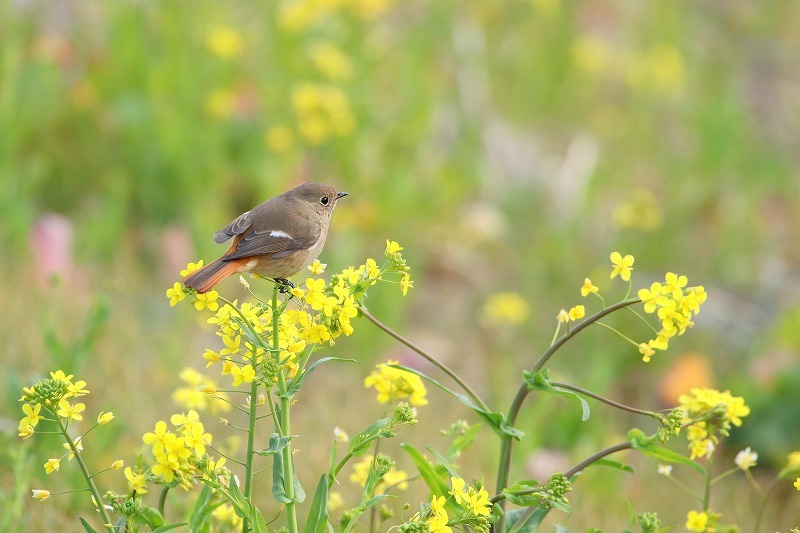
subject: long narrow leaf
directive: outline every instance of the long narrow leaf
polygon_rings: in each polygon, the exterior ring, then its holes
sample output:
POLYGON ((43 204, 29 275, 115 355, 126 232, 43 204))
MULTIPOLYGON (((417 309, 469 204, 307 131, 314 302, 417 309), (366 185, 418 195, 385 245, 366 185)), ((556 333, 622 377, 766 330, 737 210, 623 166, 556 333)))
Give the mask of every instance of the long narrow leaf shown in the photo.
POLYGON ((316 489, 314 498, 310 507, 306 524, 304 529, 304 533, 323 533, 327 530, 328 524, 328 507, 327 503, 328 497, 328 476, 324 473, 320 478, 316 489))
POLYGON ((448 487, 434 467, 415 447, 408 443, 404 443, 400 445, 410 456, 421 476, 433 494, 437 496, 445 496, 448 492, 448 487))

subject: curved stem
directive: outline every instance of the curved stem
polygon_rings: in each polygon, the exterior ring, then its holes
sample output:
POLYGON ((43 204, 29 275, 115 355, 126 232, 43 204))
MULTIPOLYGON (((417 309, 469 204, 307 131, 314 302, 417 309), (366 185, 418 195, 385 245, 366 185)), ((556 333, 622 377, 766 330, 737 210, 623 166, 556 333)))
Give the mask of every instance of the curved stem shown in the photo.
MULTIPOLYGON (((638 297, 624 300, 602 310, 588 317, 555 341, 537 360, 531 372, 534 373, 540 371, 555 352, 582 330, 606 316, 618 310, 640 302, 638 297)), ((508 482, 510 472, 513 441, 511 435, 504 435, 501 444, 500 457, 496 485, 496 493, 501 492, 508 482)), ((506 418, 509 426, 514 426, 524 401, 529 392, 524 382, 519 388, 511 404, 506 418)), ((493 530, 503 532, 505 525, 505 515, 502 515, 493 530)), ((504 501, 499 504, 504 508, 504 501)))
POLYGON ((162 516, 164 515, 165 504, 167 495, 169 491, 170 487, 164 486, 160 491, 157 503, 157 509, 162 516))
MULTIPOLYGON (((604 457, 623 450, 633 448, 630 441, 625 441, 609 447, 594 454, 567 470, 564 474, 567 478, 570 478, 594 462, 604 457)), ((532 506, 527 508, 517 521, 516 524, 521 527, 539 507, 537 506, 532 506)), ((502 504, 505 498, 501 493, 490 500, 494 503, 499 502, 502 504)), ((518 494, 527 494, 537 492, 535 489, 521 492, 518 494)), ((496 531, 505 531, 501 529, 496 531)))
POLYGON ((76 460, 87 483, 89 490, 94 498, 97 507, 102 517, 104 528, 113 531, 113 524, 103 504, 102 498, 82 457, 74 441, 67 432, 67 427, 59 416, 56 416, 56 421, 61 433, 65 439, 76 460))
POLYGON ((782 478, 780 474, 773 479, 773 480, 767 488, 762 494, 756 516, 753 529, 753 533, 758 533, 759 531, 767 501, 769 497, 782 478))
POLYGON ((486 411, 490 411, 489 407, 485 404, 477 394, 447 366, 410 341, 381 322, 370 313, 367 309, 362 306, 361 311, 364 316, 379 328, 418 354, 433 365, 438 368, 460 386, 469 397, 482 409, 486 411))
POLYGON ((579 394, 584 395, 625 411, 650 417, 658 420, 659 418, 657 414, 653 412, 625 405, 599 395, 580 387, 564 383, 556 382, 550 382, 555 387, 570 390, 579 394))

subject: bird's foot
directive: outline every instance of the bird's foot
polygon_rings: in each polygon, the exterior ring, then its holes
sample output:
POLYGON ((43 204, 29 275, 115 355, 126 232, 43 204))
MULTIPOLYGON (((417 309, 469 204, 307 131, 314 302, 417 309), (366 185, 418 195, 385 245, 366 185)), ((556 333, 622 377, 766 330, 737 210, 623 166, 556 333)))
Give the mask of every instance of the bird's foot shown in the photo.
POLYGON ((292 282, 285 278, 274 278, 275 283, 280 285, 279 292, 283 294, 287 294, 292 289, 296 287, 292 282))

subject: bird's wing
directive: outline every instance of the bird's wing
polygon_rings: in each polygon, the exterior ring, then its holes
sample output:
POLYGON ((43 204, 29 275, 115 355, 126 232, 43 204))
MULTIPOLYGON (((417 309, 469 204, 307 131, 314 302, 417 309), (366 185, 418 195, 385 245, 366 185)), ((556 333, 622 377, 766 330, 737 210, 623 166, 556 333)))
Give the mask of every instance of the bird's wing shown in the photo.
POLYGON ((265 254, 269 254, 274 258, 279 258, 290 254, 299 250, 310 248, 318 239, 308 240, 296 239, 284 231, 275 229, 262 231, 255 230, 245 233, 237 242, 235 247, 229 253, 225 255, 225 259, 232 259, 255 256, 265 254))
POLYGON ((230 238, 243 233, 250 227, 252 223, 251 210, 242 214, 233 221, 227 226, 225 228, 221 229, 214 234, 214 242, 220 244, 230 239, 230 238))

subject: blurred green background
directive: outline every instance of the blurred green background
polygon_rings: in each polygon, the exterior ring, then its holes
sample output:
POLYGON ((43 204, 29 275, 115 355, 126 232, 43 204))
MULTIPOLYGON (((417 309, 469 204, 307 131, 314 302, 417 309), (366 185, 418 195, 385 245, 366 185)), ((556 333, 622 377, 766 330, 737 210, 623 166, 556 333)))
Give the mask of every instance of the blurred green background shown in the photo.
MULTIPOLYGON (((111 409, 118 418, 85 443, 97 468, 120 456, 130 465, 142 450, 140 435, 182 408, 170 399, 184 367, 204 368, 201 353, 219 341, 188 304, 170 309, 164 293, 188 261, 222 254, 210 236, 242 211, 305 180, 325 181, 351 193, 337 208, 323 259, 333 271, 382 254, 387 237, 403 244, 416 284, 404 300, 393 286, 377 287, 368 300, 373 313, 447 362, 499 410, 505 411, 520 378, 550 341, 557 311, 582 302, 577 289, 589 275, 612 302, 626 287, 608 280, 610 251, 635 255, 635 289, 673 270, 710 293, 694 329, 645 366, 635 349, 605 330, 589 331, 550 363, 553 375, 625 402, 654 409, 675 405, 677 394, 701 383, 743 395, 754 410, 719 453, 720 471, 747 445, 760 453, 754 476, 765 484, 800 444, 800 231, 800 33, 799 2, 480 0, 284 0, 276 2, 91 2, 0 0, 0 314, 5 401, 0 406, 0 504, 10 530, 38 531, 55 524, 76 531, 75 513, 89 509, 83 496, 61 496, 40 504, 29 497, 28 488, 64 489, 78 483, 72 463, 46 478, 41 464, 61 448, 57 440, 16 438, 20 389, 59 367, 89 382, 88 413, 111 409), (530 311, 520 324, 494 323, 482 311, 489 295, 506 290, 520 294, 530 311)), ((360 360, 318 370, 296 405, 299 459, 307 491, 326 464, 333 426, 354 434, 382 412, 362 381, 374 364, 393 358, 429 369, 362 319, 352 337, 340 339, 330 353, 360 360)), ((542 477, 620 439, 631 425, 654 428, 594 404, 591 420, 581 423, 578 407, 555 398, 530 401, 519 425, 529 436, 517 449, 514 478, 542 477)), ((694 501, 655 473, 655 462, 628 454, 637 476, 598 469, 582 477, 571 499, 575 513, 547 518, 575 530, 627 527, 626 498, 638 512, 658 511, 664 523, 682 525, 694 501)), ((475 418, 439 391, 430 391, 431 405, 419 409, 420 425, 383 447, 405 470, 413 470, 396 443, 447 445, 437 431, 459 417, 475 418)), ((757 497, 741 475, 727 479, 711 506, 747 529, 757 497)), ((487 430, 462 461, 465 478, 484 474, 492 489, 498 447, 487 430)), ((797 492, 784 482, 767 512, 767 530, 787 530, 800 522, 797 492)), ((648 332, 627 316, 613 323, 637 339, 648 332)), ((399 498, 414 505, 427 495, 419 482, 399 498)), ((100 484, 123 491, 122 475, 106 474, 100 484)), ((229 298, 244 296, 234 279, 219 288, 229 298)), ((687 471, 674 474, 700 492, 700 480, 687 471)), ((204 416, 219 442, 231 434, 204 416)))

